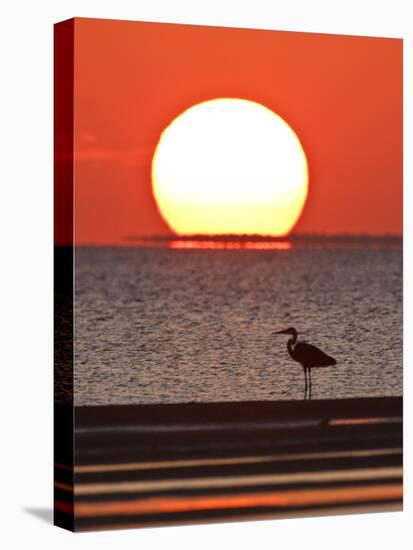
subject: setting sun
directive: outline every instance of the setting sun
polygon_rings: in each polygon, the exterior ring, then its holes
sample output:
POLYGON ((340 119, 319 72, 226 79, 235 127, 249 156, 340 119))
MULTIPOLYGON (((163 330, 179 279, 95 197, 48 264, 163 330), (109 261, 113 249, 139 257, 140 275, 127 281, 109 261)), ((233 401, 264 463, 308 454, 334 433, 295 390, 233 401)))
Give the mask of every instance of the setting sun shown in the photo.
POLYGON ((210 235, 241 234, 248 235, 284 236, 291 230, 302 211, 308 192, 308 174, 306 156, 297 135, 283 119, 261 104, 241 99, 222 98, 201 103, 186 110, 173 121, 162 133, 153 158, 152 169, 153 192, 162 215, 173 231, 179 235, 203 234, 210 235))

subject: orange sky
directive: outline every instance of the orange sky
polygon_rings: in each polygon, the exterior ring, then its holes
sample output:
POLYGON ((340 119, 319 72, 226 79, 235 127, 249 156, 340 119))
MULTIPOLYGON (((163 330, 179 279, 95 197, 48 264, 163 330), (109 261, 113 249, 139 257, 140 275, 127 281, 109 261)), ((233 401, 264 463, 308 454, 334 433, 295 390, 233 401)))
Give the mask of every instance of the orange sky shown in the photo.
POLYGON ((402 234, 402 40, 329 35, 86 19, 75 19, 75 142, 75 236, 77 244, 117 244, 130 235, 169 235, 169 230, 159 215, 151 190, 150 173, 152 156, 161 132, 181 112, 199 102, 219 97, 239 97, 259 102, 283 117, 294 129, 302 143, 308 157, 310 184, 308 201, 293 233, 327 233, 402 234))

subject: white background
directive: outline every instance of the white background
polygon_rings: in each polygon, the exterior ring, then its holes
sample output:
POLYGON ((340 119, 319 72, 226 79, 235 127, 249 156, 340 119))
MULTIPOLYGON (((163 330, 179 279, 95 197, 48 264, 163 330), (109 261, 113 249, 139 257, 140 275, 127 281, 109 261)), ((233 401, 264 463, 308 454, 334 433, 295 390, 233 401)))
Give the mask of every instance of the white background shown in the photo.
POLYGON ((0 324, 0 405, 1 409, 0 456, 0 544, 5 549, 34 547, 63 549, 68 548, 159 548, 178 549, 274 547, 332 549, 365 548, 382 549, 411 547, 413 535, 411 486, 412 438, 410 386, 411 382, 412 348, 407 335, 412 326, 412 284, 405 285, 405 448, 405 512, 309 519, 256 522, 106 532, 74 535, 51 526, 52 484, 52 128, 52 23, 75 16, 82 16, 335 33, 403 37, 405 43, 405 281, 412 277, 411 229, 412 195, 412 117, 413 19, 409 12, 409 1, 353 0, 274 0, 270 1, 252 0, 246 4, 239 0, 142 0, 16 1, 2 4, 0 22, 0 192, 0 324))

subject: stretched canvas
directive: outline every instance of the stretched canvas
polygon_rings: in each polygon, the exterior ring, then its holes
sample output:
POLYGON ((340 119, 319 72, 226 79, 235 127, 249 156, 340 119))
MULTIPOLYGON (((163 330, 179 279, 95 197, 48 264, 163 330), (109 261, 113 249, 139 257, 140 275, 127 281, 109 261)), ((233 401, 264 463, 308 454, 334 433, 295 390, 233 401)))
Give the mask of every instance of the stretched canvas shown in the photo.
POLYGON ((265 518, 278 518, 400 510, 402 498, 402 39, 76 18, 55 25, 55 525, 76 531, 265 518))

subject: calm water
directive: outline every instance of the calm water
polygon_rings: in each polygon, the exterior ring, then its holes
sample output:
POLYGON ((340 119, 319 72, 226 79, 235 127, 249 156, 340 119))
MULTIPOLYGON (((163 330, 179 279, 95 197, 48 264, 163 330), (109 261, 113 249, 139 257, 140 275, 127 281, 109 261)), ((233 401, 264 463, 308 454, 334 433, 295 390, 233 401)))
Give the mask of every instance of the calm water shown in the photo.
POLYGON ((163 248, 81 248, 76 251, 75 366, 75 403, 81 405, 250 400, 283 400, 303 398, 304 382, 302 368, 290 359, 286 350, 287 337, 271 335, 275 330, 296 326, 300 338, 315 344, 337 359, 337 366, 313 371, 313 398, 326 398, 401 395, 402 389, 402 250, 390 248, 294 248, 290 250, 174 250, 163 248))

